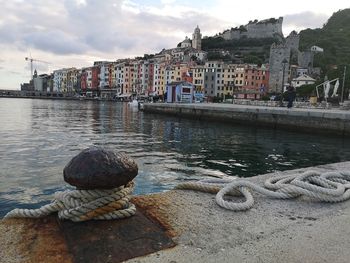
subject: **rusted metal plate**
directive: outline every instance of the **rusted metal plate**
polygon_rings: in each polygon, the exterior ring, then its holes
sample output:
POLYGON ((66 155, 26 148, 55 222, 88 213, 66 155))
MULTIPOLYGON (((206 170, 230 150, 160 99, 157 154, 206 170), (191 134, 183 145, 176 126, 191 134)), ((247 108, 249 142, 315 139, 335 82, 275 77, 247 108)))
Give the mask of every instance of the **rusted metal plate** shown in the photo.
POLYGON ((102 221, 91 221, 76 223, 68 221, 60 221, 59 225, 65 237, 68 249, 76 263, 81 262, 87 263, 92 262, 96 263, 103 262, 119 262, 136 257, 145 255, 167 248, 175 246, 175 244, 165 233, 163 228, 146 217, 138 210, 135 215, 129 218, 120 220, 102 221))

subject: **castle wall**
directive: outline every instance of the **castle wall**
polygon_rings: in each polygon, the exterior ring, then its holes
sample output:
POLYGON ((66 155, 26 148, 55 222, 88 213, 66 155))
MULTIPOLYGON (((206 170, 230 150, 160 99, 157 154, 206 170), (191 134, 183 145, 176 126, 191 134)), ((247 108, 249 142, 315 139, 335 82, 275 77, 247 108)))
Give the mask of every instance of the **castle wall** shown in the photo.
POLYGON ((272 92, 281 93, 282 91, 282 85, 287 82, 288 77, 289 61, 290 54, 291 50, 288 46, 284 44, 278 45, 273 44, 271 47, 270 52, 269 68, 270 70, 269 87, 269 91, 272 92), (282 63, 285 58, 288 62, 288 63, 285 64, 284 71, 284 81, 282 80, 283 76, 283 65, 282 63))
POLYGON ((273 37, 277 34, 282 36, 283 35, 282 30, 282 23, 268 23, 256 24, 252 23, 247 25, 246 27, 247 31, 247 37, 250 38, 266 38, 273 37))
POLYGON ((282 27, 283 19, 282 17, 277 20, 277 22, 272 23, 267 20, 258 22, 251 22, 243 27, 247 30, 246 31, 238 29, 233 29, 224 31, 223 33, 219 34, 219 36, 224 38, 226 40, 238 40, 242 38, 242 37, 253 38, 267 38, 274 37, 277 35, 283 37, 282 27))
POLYGON ((307 68, 308 68, 310 71, 313 66, 313 58, 314 56, 312 52, 310 51, 303 51, 305 52, 300 52, 298 58, 298 63, 300 67, 307 68))
POLYGON ((289 36, 286 38, 285 42, 288 47, 290 47, 291 50, 295 52, 298 52, 299 48, 300 37, 299 36, 294 30, 293 32, 291 32, 289 36))

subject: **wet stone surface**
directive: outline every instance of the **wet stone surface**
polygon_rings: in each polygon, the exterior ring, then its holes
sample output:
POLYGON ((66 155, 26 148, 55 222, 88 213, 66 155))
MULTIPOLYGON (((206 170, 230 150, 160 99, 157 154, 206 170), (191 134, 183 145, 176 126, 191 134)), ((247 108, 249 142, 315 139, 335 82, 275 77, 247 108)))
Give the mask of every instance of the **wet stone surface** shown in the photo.
POLYGON ((117 153, 96 147, 92 147, 84 150, 72 159, 66 166, 63 171, 64 179, 66 182, 80 189, 112 189, 126 184, 132 180, 138 174, 138 168, 135 161, 123 153, 117 153))
POLYGON ((146 255, 164 249, 174 247, 175 245, 171 238, 167 236, 162 226, 155 223, 146 217, 138 210, 135 215, 127 219, 107 221, 93 221, 83 222, 78 224, 70 221, 59 221, 59 227, 65 238, 68 249, 73 258, 73 263, 90 263, 123 262, 129 259, 146 255))

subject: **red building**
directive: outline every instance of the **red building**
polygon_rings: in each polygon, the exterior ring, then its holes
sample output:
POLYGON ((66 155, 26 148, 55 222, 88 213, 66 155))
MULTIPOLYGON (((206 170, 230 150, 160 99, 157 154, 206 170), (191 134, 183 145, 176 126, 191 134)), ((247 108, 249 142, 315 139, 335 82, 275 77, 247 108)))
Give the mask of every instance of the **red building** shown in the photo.
POLYGON ((85 68, 82 70, 81 79, 81 89, 83 93, 84 94, 88 96, 99 96, 99 81, 100 67, 98 66, 95 66, 91 67, 85 68))
POLYGON ((86 94, 88 84, 87 83, 87 76, 88 74, 86 70, 84 69, 82 69, 81 80, 81 89, 84 94, 86 94))
POLYGON ((148 94, 153 94, 155 92, 153 84, 154 72, 154 63, 150 63, 148 66, 148 94))
POLYGON ((99 90, 99 83, 100 81, 99 77, 100 71, 100 67, 98 66, 95 66, 91 67, 91 85, 90 89, 93 90, 99 90))
POLYGON ((109 74, 108 75, 108 82, 109 88, 115 88, 115 82, 113 80, 114 69, 114 65, 115 64, 111 63, 109 64, 108 65, 108 70, 109 74))
POLYGON ((269 74, 269 72, 267 68, 263 66, 264 67, 259 67, 247 65, 244 73, 245 77, 244 82, 242 88, 243 93, 245 94, 245 98, 250 99, 259 99, 265 94, 268 92, 269 74))

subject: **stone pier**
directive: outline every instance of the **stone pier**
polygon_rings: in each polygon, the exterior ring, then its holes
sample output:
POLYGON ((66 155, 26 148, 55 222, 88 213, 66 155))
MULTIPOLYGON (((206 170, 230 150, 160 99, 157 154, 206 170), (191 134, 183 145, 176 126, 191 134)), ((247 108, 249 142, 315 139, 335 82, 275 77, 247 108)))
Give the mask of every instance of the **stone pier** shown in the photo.
POLYGON ((277 129, 284 129, 316 133, 333 134, 344 136, 350 135, 350 111, 346 110, 330 109, 313 109, 299 108, 271 107, 243 105, 206 103, 190 104, 145 103, 142 110, 146 113, 158 113, 202 120, 206 120, 221 121, 229 123, 238 123, 242 124, 263 126, 270 127, 277 129))

